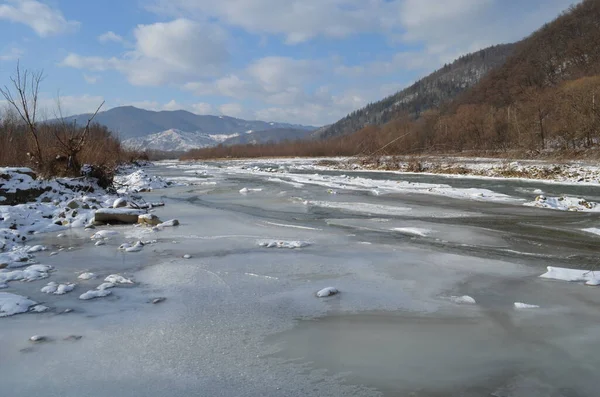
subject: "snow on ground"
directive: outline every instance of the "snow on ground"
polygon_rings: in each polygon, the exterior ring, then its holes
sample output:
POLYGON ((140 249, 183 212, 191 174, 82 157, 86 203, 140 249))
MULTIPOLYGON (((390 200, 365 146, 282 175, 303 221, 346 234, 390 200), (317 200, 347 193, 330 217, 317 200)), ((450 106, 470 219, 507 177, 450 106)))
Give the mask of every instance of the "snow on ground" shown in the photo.
POLYGON ((117 192, 121 194, 143 192, 166 188, 174 184, 158 176, 150 175, 144 169, 140 169, 130 174, 115 176, 115 183, 118 187, 117 192))
POLYGON ((600 212, 600 205, 595 202, 588 201, 582 198, 565 196, 557 197, 547 197, 540 194, 534 201, 523 204, 527 206, 542 208, 565 211, 597 212, 600 212))
POLYGON ((584 282, 588 285, 592 286, 596 286, 600 284, 600 272, 597 272, 589 270, 585 270, 571 269, 547 266, 548 271, 540 276, 542 278, 557 280, 567 281, 572 282, 584 282))
POLYGON ((0 292, 0 317, 5 317, 29 311, 29 308, 37 304, 36 302, 29 299, 23 296, 18 295, 6 292, 0 292))
POLYGON ((259 246, 267 248, 285 248, 290 249, 303 248, 309 246, 310 244, 309 242, 301 241, 293 241, 271 240, 267 240, 263 241, 259 241, 258 244, 259 246))

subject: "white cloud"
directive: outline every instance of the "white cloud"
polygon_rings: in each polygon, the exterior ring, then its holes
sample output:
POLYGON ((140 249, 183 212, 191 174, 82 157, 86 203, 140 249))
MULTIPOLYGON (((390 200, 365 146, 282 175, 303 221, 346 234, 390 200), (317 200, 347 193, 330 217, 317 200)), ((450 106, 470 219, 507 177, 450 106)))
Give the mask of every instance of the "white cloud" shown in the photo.
POLYGON ((219 105, 219 110, 221 114, 232 117, 242 117, 244 114, 244 110, 242 106, 240 104, 236 103, 228 103, 220 106, 219 105))
POLYGON ((170 22, 145 25, 138 25, 134 31, 135 42, 134 49, 121 57, 106 58, 95 56, 83 56, 72 53, 67 55, 60 65, 81 69, 97 71, 116 70, 124 74, 132 85, 149 86, 182 83, 198 77, 214 75, 219 72, 224 63, 228 60, 229 54, 226 48, 227 37, 225 32, 215 25, 203 24, 186 19, 178 19, 170 22))
POLYGON ((15 61, 22 57, 25 53, 25 51, 21 48, 17 48, 19 47, 12 46, 7 49, 1 53, 0 54, 0 61, 15 61))
POLYGON ((38 1, 32 0, 7 0, 6 4, 0 4, 0 19, 8 20, 12 22, 25 24, 31 28, 41 37, 45 37, 74 31, 79 28, 80 23, 76 21, 66 19, 60 10, 54 9, 47 5, 38 1))
POLYGON ((83 77, 85 81, 89 84, 93 84, 97 83, 100 79, 100 76, 96 75, 89 75, 85 73, 83 73, 83 77))
POLYGON ((168 103, 163 103, 156 101, 145 100, 143 101, 124 101, 120 100, 116 102, 121 106, 133 106, 142 109, 157 111, 161 111, 186 110, 199 115, 214 114, 215 112, 213 106, 207 103, 202 103, 186 104, 177 102, 175 99, 171 99, 168 103))
POLYGON ((98 36, 98 41, 101 43, 113 42, 118 43, 124 43, 124 41, 123 37, 117 34, 112 31, 108 31, 98 36))
POLYGON ((284 35, 287 43, 294 44, 303 42, 318 36, 323 36, 339 38, 346 37, 355 32, 360 31, 380 30, 381 16, 387 14, 384 10, 391 7, 390 3, 384 0, 259 0, 233 0, 225 1, 203 0, 154 0, 148 8, 158 13, 168 15, 196 15, 200 17, 213 17, 226 24, 241 27, 250 32, 284 35))
POLYGON ((202 103, 197 103, 190 105, 190 111, 196 114, 203 115, 209 115, 214 113, 214 109, 212 105, 208 103, 206 103, 200 102, 202 103))

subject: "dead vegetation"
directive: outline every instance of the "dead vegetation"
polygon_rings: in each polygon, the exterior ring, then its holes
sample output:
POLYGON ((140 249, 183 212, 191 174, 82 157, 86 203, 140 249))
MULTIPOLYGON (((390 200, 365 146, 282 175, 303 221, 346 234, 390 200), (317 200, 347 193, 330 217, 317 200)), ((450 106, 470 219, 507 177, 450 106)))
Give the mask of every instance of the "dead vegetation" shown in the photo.
POLYGON ((59 99, 57 105, 59 117, 52 121, 39 121, 39 87, 43 79, 43 73, 23 70, 18 63, 14 76, 10 77, 10 84, 0 88, 0 92, 8 104, 2 114, 0 122, 0 166, 21 166, 32 167, 41 177, 62 176, 80 176, 82 165, 86 164, 94 166, 89 171, 108 184, 112 178, 113 170, 121 163, 133 160, 139 157, 138 153, 127 151, 122 148, 119 140, 105 127, 92 121, 104 103, 99 104, 95 112, 85 125, 78 125, 68 122, 63 118, 59 99))

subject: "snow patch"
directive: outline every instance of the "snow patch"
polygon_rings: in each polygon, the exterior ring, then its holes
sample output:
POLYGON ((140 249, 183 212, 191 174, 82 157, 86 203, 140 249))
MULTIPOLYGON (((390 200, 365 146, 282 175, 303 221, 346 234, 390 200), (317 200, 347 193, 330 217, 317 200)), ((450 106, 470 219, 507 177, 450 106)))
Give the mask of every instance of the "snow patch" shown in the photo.
POLYGON ((476 300, 470 296, 466 295, 462 296, 451 296, 450 299, 453 302, 459 304, 476 304, 476 300))
POLYGON ((519 302, 515 302, 513 306, 517 309, 535 309, 540 307, 541 306, 529 304, 519 302))
POLYGON ((37 302, 31 300, 26 297, 10 293, 4 292, 0 292, 0 317, 6 317, 21 313, 28 312, 29 308, 37 304, 37 302))
POLYGON ((90 290, 80 296, 79 299, 84 300, 88 300, 107 296, 111 294, 110 290, 105 289, 103 290, 90 290))
POLYGON ((316 294, 317 297, 326 297, 334 295, 339 293, 339 291, 334 287, 326 287, 326 288, 319 290, 316 294))
POLYGON ((303 248, 309 246, 310 244, 309 242, 301 241, 291 241, 271 240, 262 241, 258 242, 258 246, 269 248, 285 248, 290 249, 303 248))
POLYGON ((548 266, 547 269, 548 271, 540 276, 541 278, 565 281, 574 282, 586 282, 586 284, 593 286, 600 284, 599 280, 600 278, 600 272, 597 273, 593 271, 589 270, 584 270, 561 268, 548 266))
POLYGON ((104 281, 109 283, 118 284, 133 284, 135 283, 131 280, 126 278, 120 275, 113 274, 108 276, 107 276, 104 281))

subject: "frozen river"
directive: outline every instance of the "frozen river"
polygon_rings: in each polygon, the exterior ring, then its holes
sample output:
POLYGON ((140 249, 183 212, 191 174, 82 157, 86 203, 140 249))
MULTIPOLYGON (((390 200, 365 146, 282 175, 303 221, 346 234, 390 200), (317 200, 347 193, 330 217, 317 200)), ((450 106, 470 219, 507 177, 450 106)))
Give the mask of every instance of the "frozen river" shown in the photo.
POLYGON ((163 200, 166 205, 155 212, 162 220, 178 218, 182 225, 158 232, 126 226, 112 228, 120 233, 105 246, 94 246, 89 231, 72 229, 61 239, 51 234, 37 236, 40 244, 73 247, 53 257, 42 251, 36 259, 57 269, 48 280, 10 284, 10 290, 52 307, 48 313, 18 315, 0 319, 0 396, 401 396, 590 397, 598 395, 597 371, 600 367, 600 290, 577 283, 539 279, 549 266, 599 270, 599 236, 582 230, 600 227, 600 214, 549 210, 524 206, 539 194, 580 196, 600 202, 600 188, 516 181, 448 178, 436 176, 314 170, 304 162, 271 161, 185 164, 163 163, 148 171, 188 185, 143 194, 147 201, 163 200), (96 286, 99 280, 79 281, 76 276, 86 270, 105 276, 116 272, 132 278, 136 284, 115 288, 109 297, 88 301, 77 300, 78 295, 96 286), (48 281, 78 282, 77 291, 60 297, 39 292, 48 281), (158 240, 137 253, 123 253, 116 249, 121 243, 141 239, 158 240), (271 242, 308 243, 300 249, 268 248, 259 244, 271 242), (340 294, 318 299, 315 292, 333 285, 340 294), (48 337, 46 342, 33 344, 27 339, 34 334, 48 337), (516 309, 515 301, 540 306, 535 309, 516 309), (167 298, 160 304, 147 303, 158 296, 167 298))

